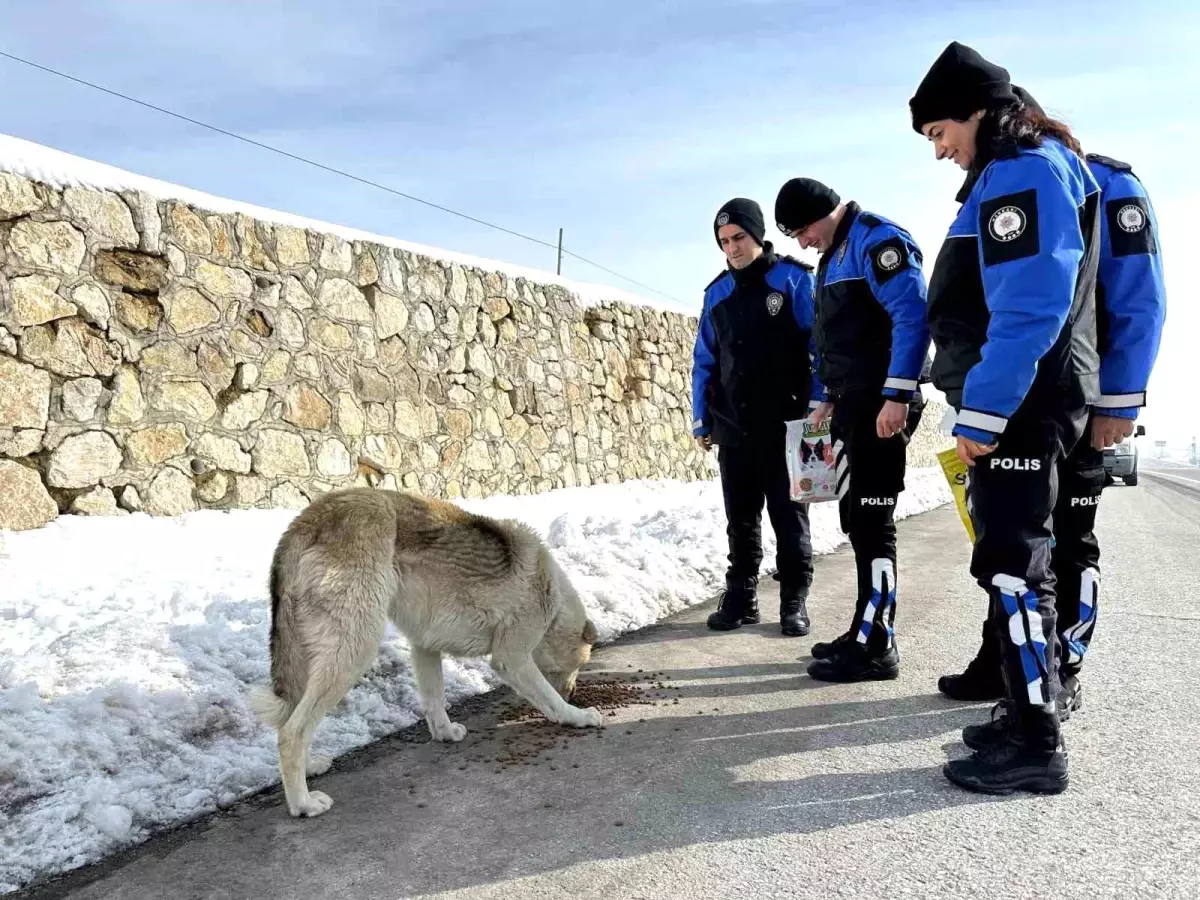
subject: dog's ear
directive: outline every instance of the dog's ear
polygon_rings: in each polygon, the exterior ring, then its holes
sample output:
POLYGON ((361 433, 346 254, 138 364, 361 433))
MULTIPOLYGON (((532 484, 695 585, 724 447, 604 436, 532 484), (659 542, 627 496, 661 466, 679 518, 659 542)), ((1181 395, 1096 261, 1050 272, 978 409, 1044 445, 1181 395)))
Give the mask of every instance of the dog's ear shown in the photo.
POLYGON ((582 640, 585 644, 592 645, 598 640, 598 632, 591 620, 586 620, 582 635, 582 640))

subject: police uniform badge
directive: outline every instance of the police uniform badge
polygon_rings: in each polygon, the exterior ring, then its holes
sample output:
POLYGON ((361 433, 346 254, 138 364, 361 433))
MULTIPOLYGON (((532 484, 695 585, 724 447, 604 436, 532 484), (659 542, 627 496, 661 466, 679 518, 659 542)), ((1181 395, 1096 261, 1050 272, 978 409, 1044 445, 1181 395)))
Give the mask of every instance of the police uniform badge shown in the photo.
POLYGON ((780 312, 783 306, 784 298, 782 294, 778 292, 772 292, 767 298, 766 302, 769 315, 774 316, 780 312))
POLYGON ((878 263, 881 269, 888 271, 892 271, 899 267, 902 258, 898 250, 893 247, 886 247, 878 254, 878 263))
POLYGON ((1136 204, 1127 204, 1118 211, 1117 221, 1121 229, 1128 233, 1135 233, 1141 231, 1145 226, 1147 220, 1144 211, 1136 204))

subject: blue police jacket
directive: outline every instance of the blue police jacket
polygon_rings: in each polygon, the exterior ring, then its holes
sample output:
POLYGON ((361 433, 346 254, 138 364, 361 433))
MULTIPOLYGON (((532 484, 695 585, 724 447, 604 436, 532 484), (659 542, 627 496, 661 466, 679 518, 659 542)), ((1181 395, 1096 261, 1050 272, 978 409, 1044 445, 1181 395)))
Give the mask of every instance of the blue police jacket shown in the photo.
POLYGON ((1099 186, 1082 159, 1056 139, 1045 137, 1037 148, 1014 147, 987 163, 973 183, 941 249, 930 281, 928 319, 936 352, 932 370, 933 380, 958 412, 953 434, 993 444, 1020 408, 1035 416, 1082 409, 1099 400, 1099 360, 1096 346, 1095 285, 1099 256, 1099 186))
POLYGON ((718 444, 736 444, 757 436, 782 436, 785 422, 806 416, 819 382, 814 387, 812 330, 814 277, 810 266, 786 256, 777 255, 768 241, 761 257, 743 270, 726 269, 706 287, 694 350, 692 378, 693 435, 711 435, 718 444))
POLYGON ((1129 164, 1091 153, 1085 159, 1101 190, 1101 243, 1097 290, 1097 318, 1100 359, 1100 396, 1095 408, 1103 415, 1134 419, 1145 404, 1148 382, 1159 349, 1166 312, 1166 296, 1162 262, 1157 237, 1157 221, 1147 193, 1129 164))

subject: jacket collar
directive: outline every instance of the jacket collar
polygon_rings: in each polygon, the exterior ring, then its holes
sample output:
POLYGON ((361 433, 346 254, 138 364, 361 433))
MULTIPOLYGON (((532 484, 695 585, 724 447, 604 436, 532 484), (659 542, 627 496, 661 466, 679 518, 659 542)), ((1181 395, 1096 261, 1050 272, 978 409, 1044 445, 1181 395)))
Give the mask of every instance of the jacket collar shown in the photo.
POLYGON ((823 266, 827 264, 847 240, 851 229, 862 209, 857 202, 852 201, 847 204, 842 219, 834 233, 830 248, 823 253, 820 261, 823 266))
POLYGON ((757 259, 748 266, 740 270, 728 267, 737 285, 744 284, 762 279, 778 259, 771 241, 766 241, 763 246, 765 250, 757 259))

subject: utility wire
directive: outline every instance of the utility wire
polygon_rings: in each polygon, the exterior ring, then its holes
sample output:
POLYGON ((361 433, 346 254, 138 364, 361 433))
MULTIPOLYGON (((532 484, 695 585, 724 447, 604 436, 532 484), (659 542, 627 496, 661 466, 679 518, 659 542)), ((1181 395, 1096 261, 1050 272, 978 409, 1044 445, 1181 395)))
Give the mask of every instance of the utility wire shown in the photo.
MULTIPOLYGON (((383 191, 408 200, 553 250, 559 249, 557 245, 438 204, 335 167, 330 166, 176 112, 33 61, 0 50, 0 56, 47 73, 205 129, 316 168, 383 191)), ((562 253, 644 289, 677 302, 682 302, 670 295, 575 253, 563 247, 562 253)))

